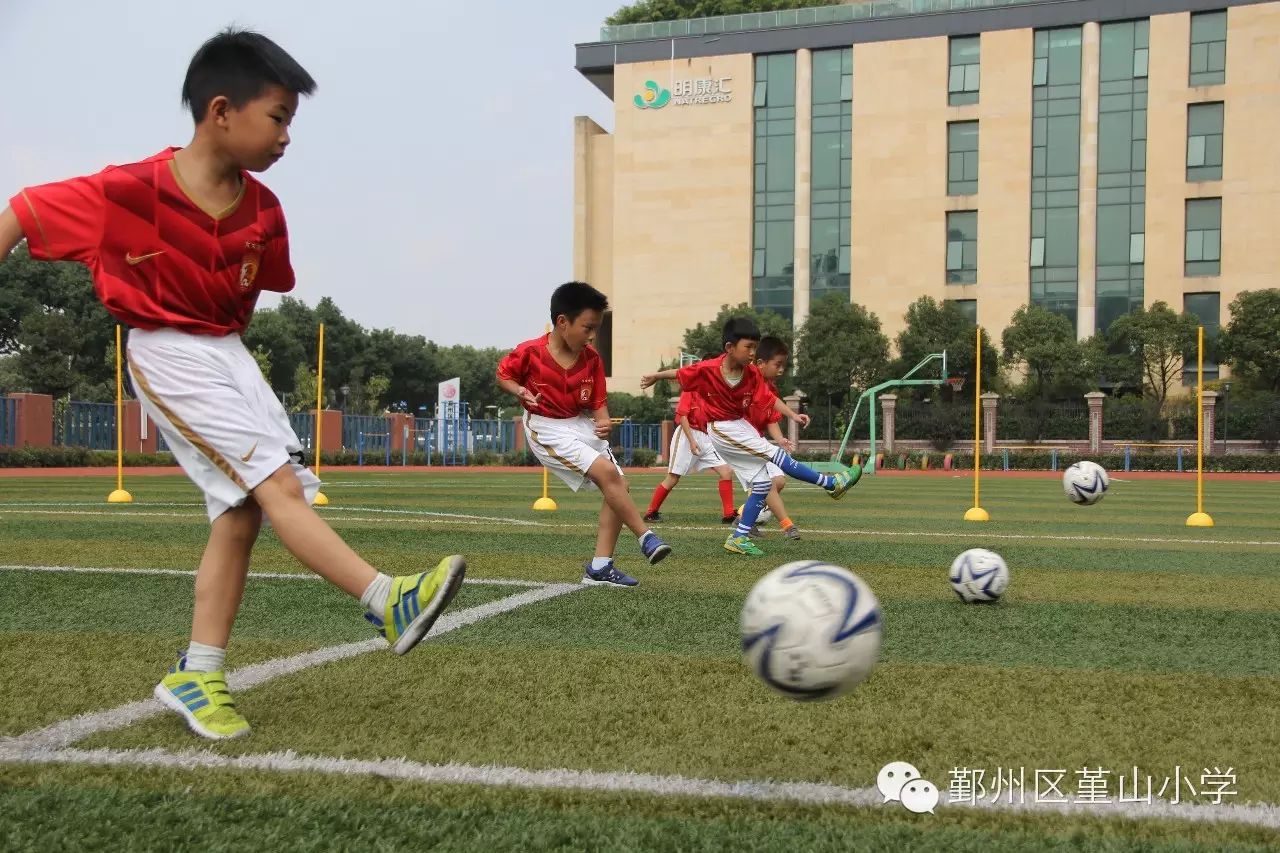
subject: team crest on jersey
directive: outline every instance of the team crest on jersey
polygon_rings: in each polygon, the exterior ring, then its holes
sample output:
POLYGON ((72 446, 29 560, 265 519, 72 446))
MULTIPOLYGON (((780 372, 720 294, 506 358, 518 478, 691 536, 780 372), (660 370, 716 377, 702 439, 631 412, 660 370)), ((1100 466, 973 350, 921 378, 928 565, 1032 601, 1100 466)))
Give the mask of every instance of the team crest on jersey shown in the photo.
POLYGON ((579 394, 579 399, 581 403, 585 404, 590 402, 593 389, 593 379, 584 379, 580 387, 579 394))
POLYGON ((261 264, 262 255, 266 247, 263 243, 248 241, 245 244, 245 253, 242 259, 240 275, 240 285, 244 290, 252 287, 261 264))

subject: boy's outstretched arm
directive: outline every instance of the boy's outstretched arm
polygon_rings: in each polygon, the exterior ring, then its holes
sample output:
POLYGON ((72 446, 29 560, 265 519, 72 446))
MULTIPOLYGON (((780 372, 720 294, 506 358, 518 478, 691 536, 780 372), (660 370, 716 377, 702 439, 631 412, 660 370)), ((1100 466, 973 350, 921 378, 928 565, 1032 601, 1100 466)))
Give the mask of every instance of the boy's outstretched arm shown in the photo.
POLYGON ((514 380, 499 377, 497 385, 504 391, 516 397, 522 402, 534 406, 538 404, 541 394, 534 394, 514 380))
POLYGON ((657 381, 666 380, 677 380, 678 370, 673 368, 644 375, 641 379, 641 385, 642 389, 646 389, 654 385, 657 381))
POLYGON ((8 205, 0 213, 0 260, 3 260, 24 237, 22 229, 17 217, 8 205))
POLYGON ((798 423, 802 427, 807 427, 811 421, 807 414, 799 414, 792 410, 780 397, 775 399, 774 410, 779 412, 789 419, 798 423))

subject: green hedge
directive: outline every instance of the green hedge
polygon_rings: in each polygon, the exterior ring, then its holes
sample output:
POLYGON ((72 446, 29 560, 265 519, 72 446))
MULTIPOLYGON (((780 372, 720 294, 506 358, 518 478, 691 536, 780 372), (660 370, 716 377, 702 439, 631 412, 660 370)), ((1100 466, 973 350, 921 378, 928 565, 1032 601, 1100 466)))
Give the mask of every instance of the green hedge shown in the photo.
MULTIPOLYGON (((41 468, 112 467, 116 465, 116 454, 112 451, 96 451, 70 447, 28 448, 0 448, 0 468, 41 468)), ((509 466, 536 467, 540 464, 528 450, 519 453, 501 454, 488 451, 478 451, 468 454, 466 464, 474 466, 509 466)), ((125 453, 124 464, 129 467, 159 467, 176 465, 174 458, 170 453, 145 454, 125 453)), ((359 458, 355 451, 324 452, 321 466, 356 466, 359 458)), ((657 455, 653 450, 638 447, 633 453, 633 464, 638 467, 649 467, 655 464, 657 455)), ((406 461, 410 465, 427 465, 428 461, 424 452, 410 453, 406 461)), ((367 465, 381 465, 384 455, 365 453, 367 465)), ((394 450, 391 457, 393 466, 400 466, 403 457, 394 450)), ((440 465, 440 457, 437 453, 431 461, 440 465)), ((615 451, 618 458, 622 458, 621 451, 615 451)))

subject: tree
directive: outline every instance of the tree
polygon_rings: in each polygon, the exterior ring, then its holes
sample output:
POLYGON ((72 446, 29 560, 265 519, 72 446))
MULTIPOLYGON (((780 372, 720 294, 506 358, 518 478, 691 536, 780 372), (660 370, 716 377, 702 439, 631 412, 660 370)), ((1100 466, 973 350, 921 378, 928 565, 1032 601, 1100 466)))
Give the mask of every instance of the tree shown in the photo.
POLYGON ((1053 397, 1065 397, 1081 393, 1087 384, 1087 368, 1082 347, 1076 340, 1075 331, 1069 320, 1037 305, 1024 305, 1017 310, 1002 335, 1002 357, 1007 366, 1021 366, 1026 372, 1027 380, 1025 391, 1028 395, 1044 400, 1053 397))
POLYGON ((640 0, 635 3, 621 8, 605 20, 607 24, 612 25, 653 22, 717 16, 723 15, 813 7, 838 4, 842 0, 640 0))
POLYGON ((835 401, 842 401, 851 387, 862 390, 870 387, 885 377, 889 361, 889 340, 882 332, 879 319, 863 307, 838 294, 828 294, 812 306, 808 319, 799 331, 795 347, 796 383, 814 404, 829 397, 835 401))
POLYGON ((314 362, 315 355, 307 351, 298 336, 298 330, 293 322, 277 309, 259 309, 254 314, 243 336, 245 346, 255 354, 260 351, 266 355, 269 367, 263 372, 271 386, 280 391, 291 391, 296 368, 301 364, 314 362))
POLYGON ((1113 345, 1112 352, 1128 352, 1139 365, 1144 391, 1150 392, 1153 408, 1162 410, 1172 387, 1179 382, 1185 353, 1195 350, 1197 323, 1189 314, 1178 315, 1164 301, 1157 301, 1149 308, 1142 307, 1115 320, 1107 330, 1107 337, 1113 345))
POLYGON ((80 382, 75 369, 75 353, 79 333, 75 323, 62 312, 42 310, 27 314, 22 321, 18 335, 17 368, 29 387, 58 398, 68 395, 80 382))
POLYGON ((787 344, 788 348, 792 348, 793 331, 788 320, 775 312, 757 310, 744 302, 736 306, 722 305, 715 318, 707 323, 700 323, 696 326, 686 330, 683 336, 683 350, 703 358, 717 356, 724 351, 722 332, 726 321, 734 317, 747 317, 755 321, 762 334, 779 337, 787 344))
POLYGON ((1231 319, 1221 332, 1217 344, 1218 351, 1236 375, 1253 387, 1280 392, 1280 288, 1243 292, 1233 300, 1229 307, 1231 319))
MULTIPOLYGON (((946 301, 940 303, 928 296, 923 296, 910 305, 905 316, 906 326, 898 335, 895 342, 900 356, 889 372, 894 376, 903 375, 930 354, 946 351, 948 375, 964 377, 970 388, 974 380, 975 356, 975 339, 974 326, 953 303, 946 301)), ((998 354, 984 328, 982 332, 982 366, 983 388, 990 389, 997 385, 999 374, 998 354)), ((909 389, 898 389, 899 395, 909 389)))

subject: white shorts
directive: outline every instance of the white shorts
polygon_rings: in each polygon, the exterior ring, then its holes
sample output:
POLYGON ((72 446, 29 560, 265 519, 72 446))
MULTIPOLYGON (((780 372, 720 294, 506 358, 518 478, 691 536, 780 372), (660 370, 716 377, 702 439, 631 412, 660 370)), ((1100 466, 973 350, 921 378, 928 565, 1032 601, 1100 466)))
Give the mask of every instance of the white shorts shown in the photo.
POLYGON ((717 452, 709 436, 704 432, 697 430, 690 430, 697 447, 696 455, 683 429, 677 426, 672 437, 669 454, 670 460, 668 471, 676 477, 724 466, 725 462, 717 452))
POLYGON ((128 337, 128 362, 134 388, 144 410, 155 421, 182 469, 204 494, 210 522, 229 509, 241 505, 252 491, 281 467, 290 465, 301 482, 308 502, 314 498, 321 481, 289 455, 302 452, 302 447, 278 398, 265 380, 256 362, 236 334, 219 338, 163 329, 154 331, 132 330, 128 337))
POLYGON ((771 482, 772 478, 782 473, 771 461, 778 447, 760 435, 748 421, 742 419, 734 421, 719 421, 711 423, 708 431, 719 454, 733 469, 740 482, 749 490, 754 483, 771 482))
POLYGON ((555 419, 525 412, 524 427, 528 446, 543 466, 554 473, 575 492, 584 487, 593 488, 594 484, 587 476, 587 472, 598 457, 604 456, 622 473, 606 439, 596 437, 594 420, 585 416, 569 419, 555 419))
MULTIPOLYGON (((774 481, 780 477, 786 478, 786 474, 772 462, 766 463, 766 474, 770 481, 774 481)), ((739 476, 739 481, 748 495, 751 491, 751 483, 739 476)))

